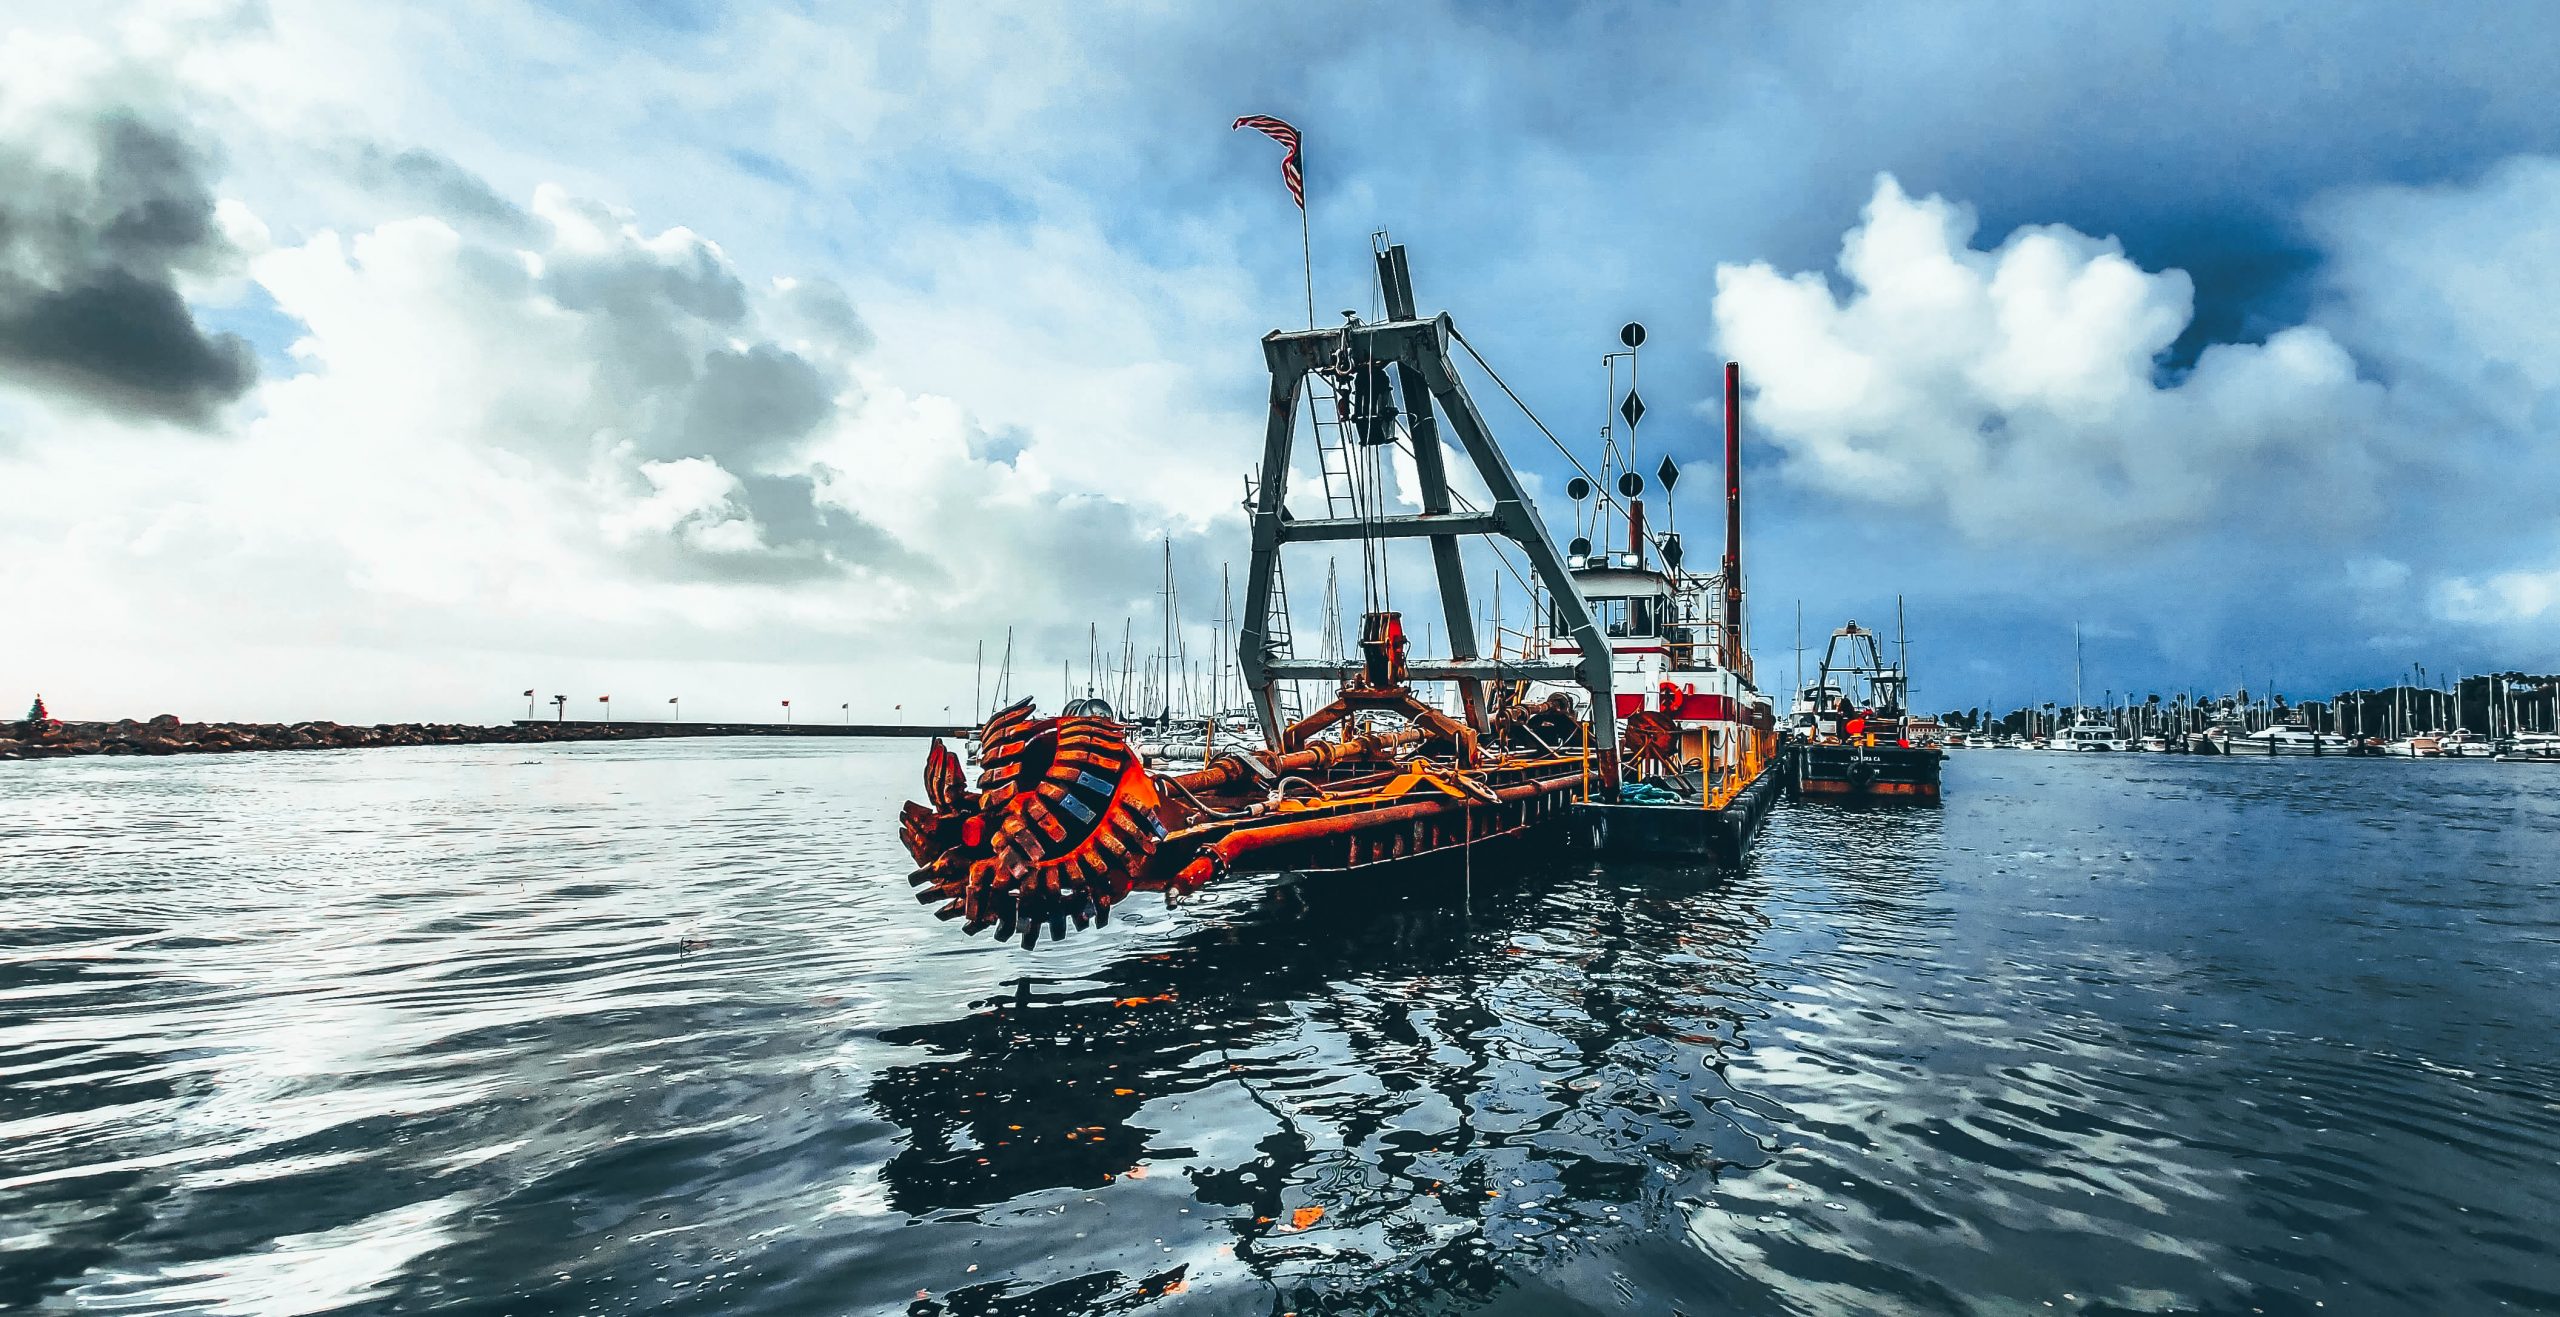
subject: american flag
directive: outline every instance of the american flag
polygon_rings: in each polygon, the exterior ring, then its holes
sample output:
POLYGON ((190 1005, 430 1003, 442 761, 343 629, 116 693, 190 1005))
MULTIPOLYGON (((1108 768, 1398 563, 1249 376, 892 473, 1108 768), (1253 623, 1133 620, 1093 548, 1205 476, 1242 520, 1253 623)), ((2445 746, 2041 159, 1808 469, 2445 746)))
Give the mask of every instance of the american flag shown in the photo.
POLYGON ((1305 206, 1301 160, 1301 141, 1299 131, 1286 122, 1273 117, 1255 115, 1238 118, 1232 125, 1233 129, 1253 128, 1286 147, 1282 170, 1285 181, 1295 201, 1303 211, 1305 206))

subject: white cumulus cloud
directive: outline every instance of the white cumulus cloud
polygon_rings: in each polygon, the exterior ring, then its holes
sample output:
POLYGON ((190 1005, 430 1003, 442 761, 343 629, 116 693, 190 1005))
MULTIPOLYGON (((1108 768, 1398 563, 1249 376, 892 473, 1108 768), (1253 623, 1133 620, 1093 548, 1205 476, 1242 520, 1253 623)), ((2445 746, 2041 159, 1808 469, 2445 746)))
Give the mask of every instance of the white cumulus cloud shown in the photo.
POLYGON ((1971 537, 2100 543, 2207 526, 2227 517, 2279 516, 2298 529, 2336 528, 2372 514, 2396 439, 2368 424, 2386 398, 2333 336, 2316 326, 2291 327, 2261 343, 2212 345, 2180 376, 2164 372, 2164 356, 2192 318, 2193 286, 2183 271, 2144 271, 2115 242, 2056 226, 2022 228, 1988 249, 1975 247, 1976 220, 1967 208, 1938 196, 1914 198, 1886 175, 1841 247, 1837 286, 1821 272, 1783 273, 1763 263, 1718 268, 1715 319, 1723 347, 1742 361, 1755 393, 1752 417, 1798 479, 1852 500, 1934 511, 1971 537))

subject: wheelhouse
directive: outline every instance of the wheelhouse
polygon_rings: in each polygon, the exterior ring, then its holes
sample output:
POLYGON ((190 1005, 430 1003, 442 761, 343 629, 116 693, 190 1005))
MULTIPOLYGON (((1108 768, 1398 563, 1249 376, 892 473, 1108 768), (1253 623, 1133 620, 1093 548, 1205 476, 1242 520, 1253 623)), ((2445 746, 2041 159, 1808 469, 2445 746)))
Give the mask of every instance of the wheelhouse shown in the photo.
MULTIPOLYGON (((1714 578, 1671 574, 1651 568, 1605 566, 1594 564, 1571 569, 1572 575, 1616 657, 1617 671, 1636 673, 1655 667, 1676 672, 1707 672, 1717 670, 1713 624, 1707 618, 1706 606, 1714 578)), ((1579 650, 1563 624, 1560 610, 1552 610, 1549 621, 1556 652, 1571 654, 1579 650)))

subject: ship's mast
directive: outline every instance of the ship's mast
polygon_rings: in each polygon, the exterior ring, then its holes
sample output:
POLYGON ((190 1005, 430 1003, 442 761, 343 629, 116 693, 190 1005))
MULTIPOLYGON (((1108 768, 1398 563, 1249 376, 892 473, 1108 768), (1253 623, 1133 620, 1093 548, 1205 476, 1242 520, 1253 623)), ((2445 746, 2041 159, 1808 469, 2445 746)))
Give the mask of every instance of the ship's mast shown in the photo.
POLYGON ((1903 596, 1897 593, 1896 608, 1897 630, 1897 657, 1896 662, 1897 698, 1905 717, 1911 715, 1910 679, 1908 667, 1907 630, 1905 621, 1903 596))
POLYGON ((1723 563, 1724 605, 1723 633, 1725 666, 1748 682, 1751 678, 1742 640, 1743 588, 1741 565, 1739 444, 1740 440, 1738 362, 1727 361, 1725 373, 1725 463, 1727 510, 1726 545, 1723 563))

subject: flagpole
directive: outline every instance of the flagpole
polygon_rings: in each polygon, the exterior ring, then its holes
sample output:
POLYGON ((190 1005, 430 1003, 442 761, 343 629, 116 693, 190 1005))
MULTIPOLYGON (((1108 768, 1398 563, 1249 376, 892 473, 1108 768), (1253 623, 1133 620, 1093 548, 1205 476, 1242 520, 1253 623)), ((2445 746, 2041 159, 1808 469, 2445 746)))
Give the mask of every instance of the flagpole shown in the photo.
MULTIPOLYGON (((1313 330, 1316 326, 1312 279, 1311 236, 1306 204, 1301 198, 1302 263, 1306 284, 1306 295, 1309 329, 1313 330)), ((1301 192, 1304 188, 1303 151, 1301 153, 1301 192)))

